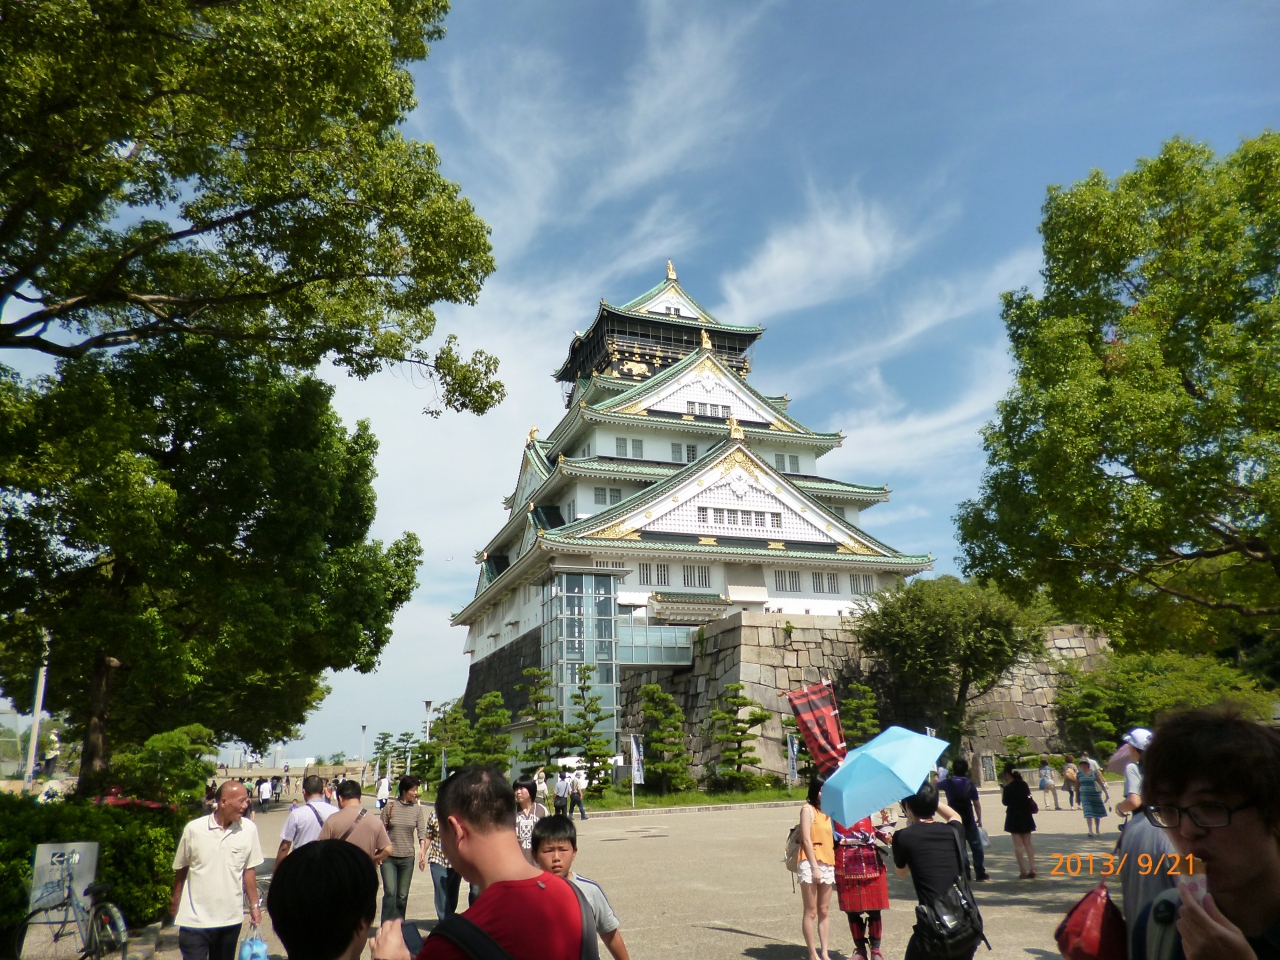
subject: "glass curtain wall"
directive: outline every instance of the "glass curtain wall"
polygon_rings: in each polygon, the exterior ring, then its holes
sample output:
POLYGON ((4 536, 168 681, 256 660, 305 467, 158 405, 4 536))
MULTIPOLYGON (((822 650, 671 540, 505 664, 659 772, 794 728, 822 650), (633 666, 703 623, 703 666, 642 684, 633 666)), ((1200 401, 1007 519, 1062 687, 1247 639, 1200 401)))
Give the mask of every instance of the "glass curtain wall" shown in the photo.
POLYGON ((559 573, 543 584, 542 667, 550 671, 557 704, 567 722, 571 722, 573 709, 571 699, 578 684, 580 666, 594 666, 592 694, 601 696, 601 709, 609 716, 597 729, 616 745, 617 719, 617 676, 615 655, 616 579, 608 574, 575 574, 559 573))

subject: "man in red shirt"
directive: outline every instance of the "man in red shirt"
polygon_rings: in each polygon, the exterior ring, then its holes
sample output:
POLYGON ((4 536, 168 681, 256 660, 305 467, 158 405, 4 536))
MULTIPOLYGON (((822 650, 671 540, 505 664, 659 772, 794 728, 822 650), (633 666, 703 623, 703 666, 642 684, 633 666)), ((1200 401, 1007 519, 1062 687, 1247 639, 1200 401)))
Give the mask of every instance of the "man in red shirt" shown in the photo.
MULTIPOLYGON (((516 803, 512 787, 494 767, 468 766, 453 773, 441 785, 435 801, 441 842, 446 858, 469 883, 481 889, 481 895, 462 916, 486 933, 515 960, 581 960, 583 922, 579 901, 568 882, 528 862, 516 834, 516 803)), ((372 944, 372 960, 414 960, 404 941, 400 919, 384 922, 372 944)), ((426 941, 416 960, 467 960, 468 954, 436 932, 426 941)))

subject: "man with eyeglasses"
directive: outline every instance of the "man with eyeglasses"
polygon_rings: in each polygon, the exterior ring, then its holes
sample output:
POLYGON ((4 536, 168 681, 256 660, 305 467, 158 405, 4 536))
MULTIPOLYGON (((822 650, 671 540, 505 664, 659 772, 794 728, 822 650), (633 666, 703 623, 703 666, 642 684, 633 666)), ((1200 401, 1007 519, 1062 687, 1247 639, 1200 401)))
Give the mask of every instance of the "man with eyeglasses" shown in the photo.
POLYGON ((1179 889, 1163 892, 1131 923, 1131 956, 1139 960, 1280 960, 1280 733, 1243 717, 1236 709, 1193 710, 1174 715, 1159 725, 1144 756, 1143 813, 1150 823, 1166 832, 1180 857, 1179 869, 1185 871, 1189 856, 1194 858, 1195 878, 1180 878, 1179 889), (1184 879, 1198 879, 1207 885, 1203 888, 1184 879))

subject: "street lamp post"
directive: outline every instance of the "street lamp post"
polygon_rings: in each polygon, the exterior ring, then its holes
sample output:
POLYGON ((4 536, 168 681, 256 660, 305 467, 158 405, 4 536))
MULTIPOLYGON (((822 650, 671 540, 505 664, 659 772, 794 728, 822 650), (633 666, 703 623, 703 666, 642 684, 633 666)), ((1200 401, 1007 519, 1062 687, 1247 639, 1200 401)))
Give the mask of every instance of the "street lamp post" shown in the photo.
POLYGON ((432 700, 424 700, 424 705, 427 717, 425 731, 425 739, 429 741, 430 737, 431 710, 433 702, 432 700))
POLYGON ((364 784, 366 764, 365 763, 365 750, 367 725, 361 725, 362 734, 361 749, 361 763, 360 784, 363 789, 364 784))

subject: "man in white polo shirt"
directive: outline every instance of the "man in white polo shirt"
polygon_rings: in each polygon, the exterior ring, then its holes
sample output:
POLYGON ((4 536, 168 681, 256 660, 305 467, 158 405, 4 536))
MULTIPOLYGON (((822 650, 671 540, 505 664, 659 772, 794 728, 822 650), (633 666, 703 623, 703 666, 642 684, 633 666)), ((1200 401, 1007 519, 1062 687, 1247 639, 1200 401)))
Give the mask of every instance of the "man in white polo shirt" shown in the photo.
POLYGON ((255 870, 264 860, 255 823, 243 818, 251 803, 244 784, 228 780, 218 788, 214 813, 190 822, 185 827, 174 858, 175 878, 171 909, 179 929, 179 946, 183 960, 232 960, 243 920, 244 893, 249 897, 251 922, 256 925, 261 921, 255 870))
POLYGON ((329 817, 337 812, 336 808, 323 800, 323 781, 317 774, 305 777, 302 784, 305 803, 291 811, 281 832, 281 842, 276 855, 276 866, 290 853, 318 838, 322 827, 329 817))

